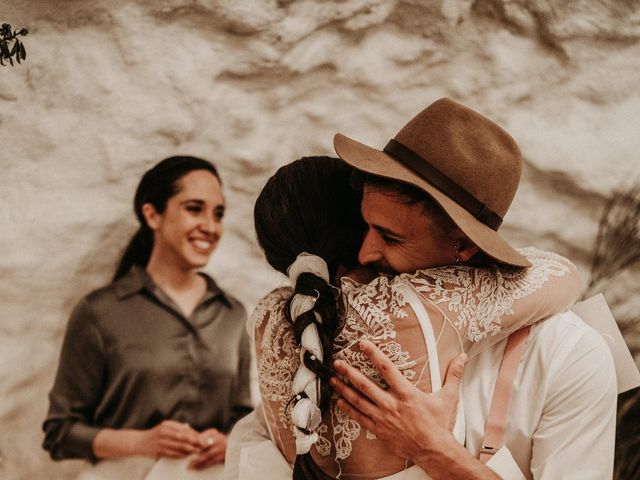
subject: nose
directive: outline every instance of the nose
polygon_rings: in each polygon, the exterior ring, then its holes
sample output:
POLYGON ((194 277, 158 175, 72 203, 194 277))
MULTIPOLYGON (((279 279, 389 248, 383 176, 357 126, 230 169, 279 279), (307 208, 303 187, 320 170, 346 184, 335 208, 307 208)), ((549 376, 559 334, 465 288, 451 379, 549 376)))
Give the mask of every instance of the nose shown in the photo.
POLYGON ((371 229, 369 229, 365 236, 358 256, 358 260, 361 265, 366 265, 376 263, 383 259, 382 252, 380 248, 380 244, 376 232, 371 229))
POLYGON ((217 239, 221 235, 222 229, 222 223, 219 218, 217 218, 215 214, 210 215, 206 215, 202 221, 200 225, 201 229, 208 234, 216 237, 217 239))

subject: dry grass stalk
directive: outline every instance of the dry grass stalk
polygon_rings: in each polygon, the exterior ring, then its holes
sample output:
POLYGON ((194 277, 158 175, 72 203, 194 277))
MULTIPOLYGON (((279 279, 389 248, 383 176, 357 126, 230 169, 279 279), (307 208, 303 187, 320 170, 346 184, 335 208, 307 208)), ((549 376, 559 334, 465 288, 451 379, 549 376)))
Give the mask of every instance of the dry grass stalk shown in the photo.
MULTIPOLYGON (((615 276, 626 270, 640 267, 640 183, 626 190, 615 192, 608 201, 599 223, 598 233, 593 251, 590 281, 585 293, 586 298, 612 282, 615 276)), ((618 405, 614 480, 624 480, 640 478, 640 389, 635 389, 619 396, 618 405)), ((614 302, 611 307, 618 322, 623 335, 638 331, 638 314, 622 315, 614 302)))

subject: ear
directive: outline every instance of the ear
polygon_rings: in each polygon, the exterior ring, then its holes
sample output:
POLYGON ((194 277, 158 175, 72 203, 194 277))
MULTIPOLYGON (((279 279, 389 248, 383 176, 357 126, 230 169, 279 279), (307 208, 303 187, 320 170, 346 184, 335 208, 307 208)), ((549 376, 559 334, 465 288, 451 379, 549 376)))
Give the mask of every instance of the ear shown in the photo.
POLYGON ((460 263, 466 263, 475 255, 480 251, 479 247, 468 238, 460 229, 456 229, 452 236, 453 242, 452 247, 454 251, 456 258, 460 258, 460 263))
POLYGON ((155 230, 159 228, 161 221, 161 215, 157 211, 153 204, 149 203, 145 203, 142 207, 142 213, 144 217, 147 224, 151 230, 155 230))

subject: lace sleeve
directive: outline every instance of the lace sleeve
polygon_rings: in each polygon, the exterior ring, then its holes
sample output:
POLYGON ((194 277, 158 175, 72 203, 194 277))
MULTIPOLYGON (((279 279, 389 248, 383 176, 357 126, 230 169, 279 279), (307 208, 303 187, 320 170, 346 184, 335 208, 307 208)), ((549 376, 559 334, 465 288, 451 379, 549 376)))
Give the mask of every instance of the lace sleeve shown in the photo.
POLYGON ((518 250, 533 264, 527 268, 500 266, 481 268, 463 266, 443 267, 419 271, 412 275, 402 275, 395 281, 408 281, 426 301, 436 307, 453 325, 466 345, 497 335, 502 339, 518 329, 564 310, 575 301, 581 289, 581 283, 576 267, 567 259, 559 255, 530 247, 518 250))
POLYGON ((293 293, 292 288, 280 288, 271 292, 258 303, 252 315, 250 323, 254 337, 256 356, 260 385, 260 390, 263 400, 279 401, 290 397, 290 383, 298 365, 297 349, 291 325, 286 320, 284 316, 284 308, 287 300, 293 293))
POLYGON ((287 413, 287 406, 292 396, 292 382, 299 365, 299 348, 296 344, 291 324, 285 318, 284 311, 287 300, 293 295, 293 289, 287 287, 274 290, 260 301, 252 314, 250 326, 254 341, 260 393, 271 439, 285 456, 290 460, 295 459, 295 450, 293 428, 287 413))

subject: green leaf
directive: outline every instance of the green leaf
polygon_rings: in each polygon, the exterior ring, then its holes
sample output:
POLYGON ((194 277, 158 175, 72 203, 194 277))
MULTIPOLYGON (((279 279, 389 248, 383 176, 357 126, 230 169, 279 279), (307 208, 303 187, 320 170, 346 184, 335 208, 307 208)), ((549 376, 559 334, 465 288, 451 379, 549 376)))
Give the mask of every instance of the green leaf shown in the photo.
POLYGON ((15 55, 18 50, 19 46, 19 42, 16 40, 9 54, 11 56, 15 55))
POLYGON ((23 61, 24 60, 26 59, 26 50, 23 44, 21 42, 20 47, 20 53, 19 53, 23 61))

